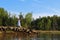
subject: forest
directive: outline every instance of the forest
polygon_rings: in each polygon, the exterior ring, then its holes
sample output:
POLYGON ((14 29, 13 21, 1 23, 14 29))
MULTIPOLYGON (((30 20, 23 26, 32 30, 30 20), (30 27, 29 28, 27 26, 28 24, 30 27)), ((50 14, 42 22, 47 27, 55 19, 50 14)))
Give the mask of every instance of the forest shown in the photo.
MULTIPOLYGON (((39 15, 39 18, 35 19, 31 16, 33 16, 31 12, 29 12, 24 16, 21 11, 19 15, 18 14, 21 24, 21 26, 26 28, 38 30, 60 30, 60 16, 56 15, 50 16, 46 16, 40 17, 39 15)), ((13 27, 17 26, 18 17, 17 19, 16 15, 11 15, 10 11, 9 13, 8 10, 3 9, 5 8, 0 8, 0 26, 10 26, 8 27, 13 26, 13 27)))

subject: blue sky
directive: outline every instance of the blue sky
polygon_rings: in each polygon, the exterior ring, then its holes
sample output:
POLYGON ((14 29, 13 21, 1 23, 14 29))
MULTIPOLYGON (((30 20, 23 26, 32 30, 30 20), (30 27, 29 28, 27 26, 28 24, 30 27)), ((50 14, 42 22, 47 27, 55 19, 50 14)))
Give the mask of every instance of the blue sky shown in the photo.
POLYGON ((25 15, 27 12, 32 12, 34 18, 38 18, 40 16, 49 16, 56 15, 60 16, 60 0, 0 0, 0 7, 6 8, 4 9, 12 13, 13 14, 14 14, 18 15, 20 11, 21 12, 25 15))

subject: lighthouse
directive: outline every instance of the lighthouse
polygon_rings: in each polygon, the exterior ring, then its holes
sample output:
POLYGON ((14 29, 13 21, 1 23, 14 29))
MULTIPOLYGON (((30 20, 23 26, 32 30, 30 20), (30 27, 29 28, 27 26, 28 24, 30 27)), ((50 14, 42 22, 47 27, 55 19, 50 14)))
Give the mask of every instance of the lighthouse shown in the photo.
POLYGON ((19 18, 18 21, 17 26, 20 27, 21 27, 21 23, 19 18))

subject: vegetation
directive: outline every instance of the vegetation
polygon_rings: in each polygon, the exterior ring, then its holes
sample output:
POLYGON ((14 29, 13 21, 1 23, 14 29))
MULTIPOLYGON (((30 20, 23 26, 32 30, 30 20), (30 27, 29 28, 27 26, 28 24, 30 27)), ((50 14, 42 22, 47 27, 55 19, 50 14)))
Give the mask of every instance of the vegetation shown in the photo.
MULTIPOLYGON (((21 13, 23 12, 20 12, 19 17, 19 18, 21 22, 21 26, 27 28, 38 30, 60 30, 60 16, 54 15, 50 17, 50 16, 45 17, 41 17, 35 20, 33 20, 32 15, 32 13, 27 13, 25 16, 21 13)), ((11 14, 7 12, 4 8, 0 8, 0 26, 17 26, 18 17, 17 19, 16 15, 9 15, 11 14)))
POLYGON ((32 28, 34 29, 47 30, 60 30, 60 16, 55 15, 51 17, 50 16, 44 17, 39 18, 31 22, 32 24, 32 28))

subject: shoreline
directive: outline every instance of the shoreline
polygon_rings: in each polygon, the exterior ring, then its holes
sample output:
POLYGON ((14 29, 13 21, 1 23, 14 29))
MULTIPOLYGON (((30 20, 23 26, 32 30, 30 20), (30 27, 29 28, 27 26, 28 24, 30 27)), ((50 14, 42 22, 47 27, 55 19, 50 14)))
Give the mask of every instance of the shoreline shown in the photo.
POLYGON ((48 34, 46 33, 53 34, 60 34, 60 31, 55 30, 53 31, 49 30, 51 31, 47 31, 37 30, 33 30, 33 32, 38 33, 44 33, 48 34))
MULTIPOLYGON (((53 34, 60 34, 60 31, 44 31, 38 30, 34 30, 30 33, 43 33, 48 34, 46 33, 53 34)), ((19 32, 9 31, 0 31, 0 35, 2 33, 17 33, 19 32)), ((23 33, 23 32, 22 31, 22 33, 23 33)))

